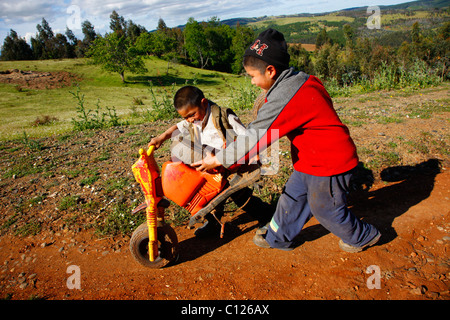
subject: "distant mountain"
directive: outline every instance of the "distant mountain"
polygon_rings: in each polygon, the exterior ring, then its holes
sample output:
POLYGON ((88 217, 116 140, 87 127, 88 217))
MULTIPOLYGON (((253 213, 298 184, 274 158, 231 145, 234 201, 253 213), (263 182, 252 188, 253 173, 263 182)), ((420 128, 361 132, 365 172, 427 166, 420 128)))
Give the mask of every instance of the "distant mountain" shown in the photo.
POLYGON ((446 0, 429 0, 427 1, 414 1, 408 2, 401 4, 386 6, 380 6, 380 8, 387 9, 399 9, 416 10, 437 9, 448 8, 450 4, 450 1, 446 0))
MULTIPOLYGON (((403 10, 408 10, 412 11, 416 10, 428 10, 448 8, 450 7, 450 0, 418 0, 395 5, 381 5, 379 6, 382 11, 403 10)), ((354 7, 336 11, 310 14, 312 13, 302 13, 291 15, 285 15, 277 16, 277 18, 298 17, 315 17, 323 15, 328 15, 332 13, 340 13, 344 14, 352 11, 357 12, 362 12, 366 16, 367 5, 363 7, 354 7)), ((237 18, 222 20, 221 22, 230 26, 236 26, 238 22, 242 25, 246 25, 257 22, 261 21, 266 20, 274 17, 262 16, 264 17, 242 18, 237 18)))
MULTIPOLYGON (((288 43, 315 44, 319 31, 325 28, 329 37, 336 43, 345 44, 343 28, 344 24, 350 24, 355 31, 357 36, 362 36, 370 38, 377 38, 379 44, 396 47, 400 46, 402 42, 410 40, 410 31, 413 24, 419 22, 422 30, 437 29, 450 20, 450 0, 419 0, 393 5, 380 5, 382 29, 370 31, 367 27, 367 19, 371 16, 367 12, 367 6, 349 8, 335 11, 319 13, 301 13, 289 15, 253 17, 249 18, 245 17, 221 20, 221 23, 235 28, 237 24, 249 26, 257 33, 270 27, 275 28, 283 33, 288 43)), ((183 29, 186 25, 181 25, 177 27, 183 29)))
POLYGON ((437 29, 450 19, 450 0, 432 0, 426 1, 420 0, 394 5, 380 6, 381 16, 381 28, 377 30, 367 28, 367 21, 370 15, 367 11, 367 6, 363 7, 348 8, 343 10, 313 14, 303 13, 291 15, 271 16, 248 18, 238 18, 223 20, 222 23, 233 27, 238 24, 250 26, 258 33, 269 27, 276 28, 284 34, 287 42, 292 43, 314 44, 320 30, 326 28, 327 34, 333 41, 341 44, 345 43, 343 28, 344 24, 350 24, 355 31, 357 36, 361 36, 378 39, 378 43, 395 47, 399 46, 402 42, 410 39, 410 31, 413 24, 419 22, 422 30, 426 32, 431 29, 437 29))

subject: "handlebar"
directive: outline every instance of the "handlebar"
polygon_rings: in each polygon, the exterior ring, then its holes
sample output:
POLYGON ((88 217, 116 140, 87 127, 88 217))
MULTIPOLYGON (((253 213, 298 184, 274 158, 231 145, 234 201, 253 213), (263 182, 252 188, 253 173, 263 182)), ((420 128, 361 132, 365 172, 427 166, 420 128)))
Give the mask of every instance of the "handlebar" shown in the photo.
MULTIPOLYGON (((148 157, 149 156, 151 155, 155 148, 155 146, 153 145, 151 146, 150 146, 146 152, 148 157)), ((141 155, 145 152, 144 149, 141 148, 139 151, 140 156, 141 155)))

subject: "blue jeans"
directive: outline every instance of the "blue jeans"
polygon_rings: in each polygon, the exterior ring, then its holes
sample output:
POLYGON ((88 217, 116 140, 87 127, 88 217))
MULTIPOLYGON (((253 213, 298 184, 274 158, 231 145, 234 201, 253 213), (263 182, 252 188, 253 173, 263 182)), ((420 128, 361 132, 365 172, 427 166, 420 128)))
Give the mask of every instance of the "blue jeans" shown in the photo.
POLYGON ((313 216, 320 222, 322 226, 348 244, 358 247, 363 246, 369 242, 378 234, 378 230, 373 226, 356 218, 347 206, 346 199, 349 189, 349 183, 351 176, 351 172, 329 177, 314 176, 299 172, 294 170, 286 184, 277 204, 275 213, 269 225, 266 240, 272 248, 286 248, 291 246, 294 238, 298 235, 307 221, 313 216))

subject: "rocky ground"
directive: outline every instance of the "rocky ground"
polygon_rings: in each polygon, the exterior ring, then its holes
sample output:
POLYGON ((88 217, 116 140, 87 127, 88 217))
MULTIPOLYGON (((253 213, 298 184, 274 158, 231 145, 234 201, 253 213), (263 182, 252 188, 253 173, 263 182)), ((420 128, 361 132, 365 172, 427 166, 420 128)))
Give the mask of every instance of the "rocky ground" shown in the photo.
POLYGON ((49 72, 27 71, 15 69, 0 71, 0 82, 7 83, 15 84, 18 88, 39 89, 48 89, 59 88, 72 85, 72 83, 75 83, 81 79, 79 77, 71 73, 63 71, 59 72, 49 72))
MULTIPOLYGON (((224 220, 228 222, 224 239, 199 240, 195 238, 192 229, 186 229, 187 217, 173 204, 167 212, 167 217, 178 235, 180 256, 177 262, 162 269, 146 269, 134 261, 128 249, 131 233, 144 219, 129 213, 144 198, 131 173, 131 166, 138 158, 138 149, 173 122, 166 122, 73 133, 41 139, 26 138, 0 143, 0 297, 7 299, 224 299, 272 299, 291 300, 314 299, 410 299, 449 300, 450 261, 449 256, 450 245, 449 100, 448 84, 441 87, 412 92, 380 92, 333 100, 339 114, 349 127, 358 149, 361 165, 355 180, 355 191, 350 195, 349 204, 358 217, 377 226, 383 235, 378 245, 356 254, 342 252, 338 246, 338 239, 321 226, 314 218, 309 221, 299 238, 301 245, 289 252, 258 248, 251 242, 257 223, 231 206, 224 220), (72 266, 78 266, 80 274, 80 288, 69 289, 67 281, 74 273, 72 266), (374 287, 378 273, 380 280, 379 286, 374 287)), ((275 200, 291 170, 288 141, 283 139, 280 144, 281 169, 277 175, 263 177, 255 188, 255 194, 267 201, 275 200)), ((161 164, 169 158, 168 148, 164 147, 156 152, 156 161, 161 164)), ((249 112, 240 115, 246 124, 252 119, 249 112)))

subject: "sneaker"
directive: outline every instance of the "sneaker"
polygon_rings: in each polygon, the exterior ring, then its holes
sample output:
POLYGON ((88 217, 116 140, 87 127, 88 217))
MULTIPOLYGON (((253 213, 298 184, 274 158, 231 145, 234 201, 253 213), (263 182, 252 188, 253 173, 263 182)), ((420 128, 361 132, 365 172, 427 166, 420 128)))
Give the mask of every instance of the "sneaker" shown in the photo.
POLYGON ((366 248, 375 244, 378 242, 381 236, 381 234, 379 231, 376 236, 369 242, 363 246, 361 247, 357 247, 347 244, 341 240, 339 242, 339 246, 342 250, 347 252, 354 253, 362 251, 366 248))
MULTIPOLYGON (((265 239, 263 235, 264 234, 255 234, 255 235, 253 238, 253 243, 258 246, 264 248, 270 249, 272 248, 269 244, 265 239)), ((285 251, 290 251, 294 249, 295 248, 286 247, 288 248, 276 248, 274 249, 279 249, 285 251)), ((260 228, 261 229, 265 227, 260 228)))
POLYGON ((265 235, 267 233, 268 229, 269 223, 265 224, 265 225, 261 227, 256 230, 256 235, 265 235))

